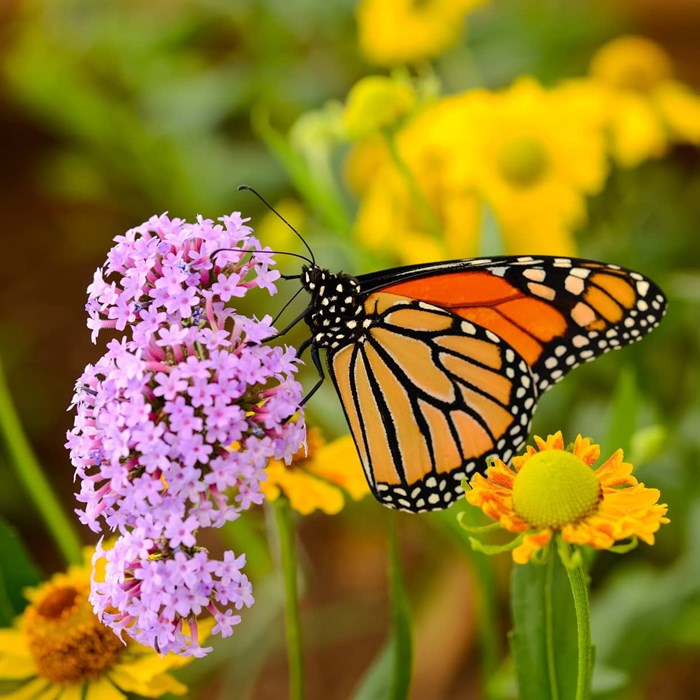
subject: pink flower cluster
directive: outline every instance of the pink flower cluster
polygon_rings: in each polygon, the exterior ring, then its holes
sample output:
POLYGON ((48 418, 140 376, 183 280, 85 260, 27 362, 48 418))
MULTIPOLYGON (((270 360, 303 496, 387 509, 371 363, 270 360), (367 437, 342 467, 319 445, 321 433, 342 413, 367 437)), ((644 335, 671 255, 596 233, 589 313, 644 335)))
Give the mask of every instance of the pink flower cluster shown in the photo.
POLYGON ((98 616, 115 629, 159 650, 199 655, 207 652, 197 643, 196 616, 207 609, 216 619, 215 631, 226 636, 241 619, 231 611, 252 604, 251 586, 240 570, 246 558, 227 553, 223 562, 212 560, 196 539, 202 527, 219 527, 262 499, 260 486, 268 460, 289 460, 306 438, 303 420, 288 420, 298 411, 303 389, 294 378, 297 360, 294 351, 261 343, 275 333, 268 316, 259 321, 236 313, 227 303, 256 287, 275 293, 272 255, 262 249, 238 213, 215 222, 200 218, 194 224, 160 215, 116 238, 104 270, 98 269, 88 291, 89 324, 95 340, 104 328, 124 333, 108 343, 106 353, 93 365, 88 365, 75 388, 76 418, 67 443, 79 482, 80 520, 99 533, 104 526, 120 535, 114 547, 95 554, 106 558, 108 577, 103 583, 94 582, 91 599, 98 616))

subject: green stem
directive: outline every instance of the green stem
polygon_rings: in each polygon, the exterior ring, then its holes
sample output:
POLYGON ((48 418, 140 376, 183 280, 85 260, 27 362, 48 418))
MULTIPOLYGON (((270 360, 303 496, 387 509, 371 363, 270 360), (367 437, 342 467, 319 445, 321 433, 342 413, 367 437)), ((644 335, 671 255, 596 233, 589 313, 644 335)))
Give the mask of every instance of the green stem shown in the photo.
POLYGON ((403 581, 396 521, 398 514, 392 510, 389 514, 389 574, 392 626, 392 640, 393 652, 391 689, 389 695, 390 700, 406 700, 409 694, 412 668, 412 642, 407 597, 403 581))
POLYGON ((548 554, 546 566, 545 591, 545 603, 544 607, 545 621, 545 631, 546 661, 550 690, 550 696, 551 700, 557 700, 559 696, 556 673, 556 655, 554 645, 554 626, 553 595, 554 573, 555 560, 556 555, 553 545, 550 545, 550 550, 548 554))
POLYGON ((591 635, 590 610, 586 577, 580 557, 578 566, 572 567, 566 566, 568 576, 574 601, 577 625, 578 667, 576 693, 576 700, 588 700, 591 695, 592 667, 593 663, 591 635))
POLYGON ((4 371, 0 361, 0 433, 3 437, 14 469, 27 494, 45 523, 49 532, 67 563, 78 564, 82 563, 82 545, 72 522, 67 516, 33 452, 22 427, 6 383, 4 371))
POLYGON ((403 159, 399 151, 395 136, 393 132, 385 132, 385 138, 391 159, 394 165, 404 180, 414 204, 418 207, 422 220, 423 224, 430 233, 437 238, 442 238, 443 234, 442 228, 431 206, 417 182, 414 175, 403 159))
POLYGON ((285 617, 286 625, 287 650, 289 670, 289 694, 290 700, 302 700, 304 693, 304 669, 302 635, 298 602, 296 542, 291 510, 288 500, 282 494, 275 502, 275 507, 285 591, 286 607, 285 617))
POLYGON ((473 571, 478 589, 478 598, 479 604, 476 611, 479 622, 478 634, 479 638, 481 681, 481 692, 484 698, 490 699, 498 697, 491 688, 491 680, 498 670, 500 644, 498 632, 499 613, 496 597, 496 582, 491 561, 485 557, 480 557, 480 562, 476 561, 477 557, 472 558, 473 571))

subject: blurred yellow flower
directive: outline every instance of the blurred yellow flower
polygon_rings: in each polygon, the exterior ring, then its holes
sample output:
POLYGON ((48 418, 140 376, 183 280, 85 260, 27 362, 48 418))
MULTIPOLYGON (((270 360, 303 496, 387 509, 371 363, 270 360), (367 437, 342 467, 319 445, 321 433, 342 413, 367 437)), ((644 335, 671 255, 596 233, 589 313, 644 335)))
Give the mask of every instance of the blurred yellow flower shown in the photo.
POLYGON ((546 90, 532 79, 524 78, 505 91, 474 90, 439 100, 423 108, 397 133, 395 153, 378 139, 359 144, 348 159, 348 179, 361 199, 355 223, 355 236, 369 251, 390 252, 402 264, 434 259, 475 256, 480 250, 480 229, 486 203, 499 223, 504 252, 570 255, 577 253, 572 230, 586 222, 586 196, 602 189, 608 170, 601 119, 597 110, 579 110, 579 99, 572 100, 558 90, 546 90))
POLYGON ((386 66, 420 62, 438 56, 458 40, 463 27, 465 15, 483 4, 485 0, 361 0, 356 8, 360 50, 367 60, 374 64, 386 66))
POLYGON ((500 92, 474 91, 463 96, 454 131, 454 157, 450 160, 449 175, 453 182, 465 186, 471 183, 477 193, 492 209, 500 225, 505 251, 511 254, 526 253, 573 255, 576 251, 572 231, 586 222, 586 195, 598 192, 603 186, 607 173, 603 135, 596 120, 581 113, 556 90, 547 90, 531 78, 523 77, 509 88, 500 92))
POLYGON ((337 514, 343 507, 346 493, 357 501, 370 492, 352 439, 348 434, 326 444, 317 428, 310 428, 307 434, 307 450, 302 449, 294 456, 290 467, 279 461, 272 461, 266 466, 267 479, 262 485, 262 490, 267 499, 276 500, 282 492, 288 499, 292 508, 303 515, 307 515, 318 509, 327 514, 337 514))
POLYGON ((348 139, 358 139, 386 129, 397 128, 401 122, 410 112, 416 104, 416 91, 409 82, 384 76, 368 76, 358 81, 349 91, 343 115, 343 125, 348 139))
POLYGON ((667 506, 657 504, 661 492, 646 487, 632 476, 632 465, 624 462, 622 450, 618 450, 604 463, 596 469, 591 468, 600 456, 600 446, 579 435, 570 450, 566 450, 561 431, 544 440, 535 436, 536 448, 528 446, 526 454, 513 459, 511 468, 497 458, 484 476, 476 474, 466 495, 469 503, 479 507, 505 529, 520 536, 513 541, 512 557, 517 564, 527 563, 536 552, 547 545, 556 532, 568 543, 603 549, 611 548, 620 540, 638 538, 649 544, 654 544, 654 534, 662 524, 670 522, 666 516, 667 506))
POLYGON ((646 38, 635 36, 624 36, 611 41, 600 49, 592 59, 590 74, 598 89, 602 117, 610 133, 613 156, 621 165, 632 167, 647 159, 663 156, 670 143, 683 143, 700 144, 700 97, 687 87, 674 79, 671 60, 661 47, 646 38))
POLYGON ((377 138, 367 140, 357 145, 348 158, 345 170, 350 186, 361 197, 354 225, 354 234, 363 247, 372 252, 388 254, 392 262, 408 264, 455 257, 470 257, 477 254, 482 211, 473 187, 447 181, 447 169, 451 160, 461 156, 454 148, 453 105, 449 99, 443 99, 423 107, 396 135, 395 152, 393 157, 385 141, 377 138))
POLYGON ((97 619, 88 600, 90 587, 91 559, 95 548, 86 548, 84 565, 70 567, 66 573, 58 573, 42 585, 25 592, 30 603, 12 628, 0 629, 0 681, 17 683, 15 687, 3 686, 3 696, 10 700, 118 700, 134 693, 147 697, 159 697, 167 693, 183 695, 188 689, 168 672, 188 663, 192 659, 171 654, 162 656, 150 648, 136 643, 125 635, 126 644, 97 619))

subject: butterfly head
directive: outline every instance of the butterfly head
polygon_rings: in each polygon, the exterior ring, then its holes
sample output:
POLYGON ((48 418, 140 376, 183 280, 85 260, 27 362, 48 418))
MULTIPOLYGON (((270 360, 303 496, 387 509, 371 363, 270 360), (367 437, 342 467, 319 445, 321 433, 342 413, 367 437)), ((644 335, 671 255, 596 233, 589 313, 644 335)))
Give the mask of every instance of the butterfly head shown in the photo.
POLYGON ((306 320, 311 330, 314 344, 321 347, 337 347, 348 342, 352 342, 362 329, 363 309, 359 282, 353 276, 343 273, 334 273, 314 265, 302 267, 301 280, 302 285, 312 296, 306 320))

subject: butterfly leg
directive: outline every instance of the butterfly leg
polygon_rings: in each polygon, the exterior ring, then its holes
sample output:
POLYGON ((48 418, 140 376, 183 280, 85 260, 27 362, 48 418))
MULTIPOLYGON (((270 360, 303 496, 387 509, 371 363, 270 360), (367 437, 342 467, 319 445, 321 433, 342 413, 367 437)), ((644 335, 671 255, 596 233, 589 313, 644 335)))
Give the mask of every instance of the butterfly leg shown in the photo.
POLYGON ((311 348, 311 357, 319 375, 319 379, 317 382, 301 401, 299 405, 302 406, 306 404, 324 382, 326 377, 319 353, 318 347, 312 344, 310 339, 300 346, 298 354, 300 356, 305 349, 310 346, 311 348))
POLYGON ((277 339, 283 336, 287 333, 306 317, 308 310, 304 310, 304 311, 282 330, 260 341, 261 344, 273 340, 277 339))

